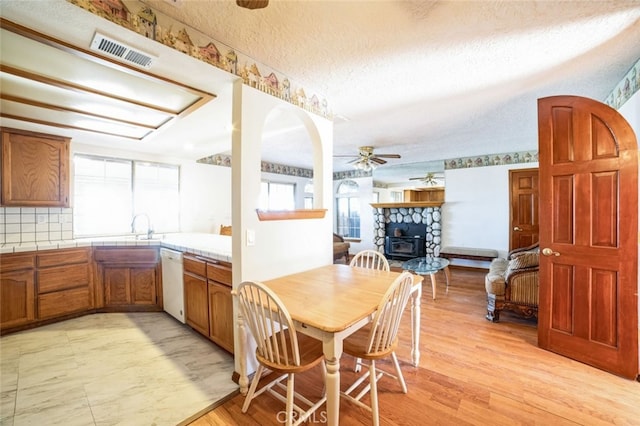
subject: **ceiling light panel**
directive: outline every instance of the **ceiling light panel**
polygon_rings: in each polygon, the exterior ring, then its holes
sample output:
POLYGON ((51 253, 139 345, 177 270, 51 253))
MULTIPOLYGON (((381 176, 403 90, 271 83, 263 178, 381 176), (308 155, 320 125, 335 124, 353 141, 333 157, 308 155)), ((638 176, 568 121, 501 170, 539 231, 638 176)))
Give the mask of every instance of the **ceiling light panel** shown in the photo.
POLYGON ((22 99, 23 103, 42 103, 50 105, 54 109, 58 109, 81 112, 104 117, 119 121, 125 121, 152 128, 158 128, 176 115, 156 110, 91 93, 78 91, 52 84, 48 84, 0 71, 0 85, 2 98, 22 99))
POLYGON ((128 139, 141 140, 150 133, 153 129, 146 128, 125 123, 67 111, 56 110, 2 99, 0 102, 0 117, 63 128, 82 130, 90 132, 122 137, 128 139))
POLYGON ((76 85, 107 95, 143 105, 151 105, 169 112, 178 113, 186 109, 201 98, 200 94, 190 91, 183 87, 147 75, 130 72, 124 72, 115 68, 91 61, 79 56, 2 29, 1 33, 0 56, 3 64, 30 71, 53 79, 72 82, 76 85), (43 62, 47 63, 46 70, 40 66, 43 62))

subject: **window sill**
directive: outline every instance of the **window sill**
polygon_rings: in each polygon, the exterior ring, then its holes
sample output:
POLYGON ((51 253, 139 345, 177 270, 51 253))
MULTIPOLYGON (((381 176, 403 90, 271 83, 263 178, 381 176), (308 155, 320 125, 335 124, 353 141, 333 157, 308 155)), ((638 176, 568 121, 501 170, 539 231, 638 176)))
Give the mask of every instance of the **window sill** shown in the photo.
POLYGON ((260 221, 283 220, 306 219, 317 219, 324 218, 326 213, 327 209, 301 209, 299 210, 273 211, 256 210, 258 217, 260 221))

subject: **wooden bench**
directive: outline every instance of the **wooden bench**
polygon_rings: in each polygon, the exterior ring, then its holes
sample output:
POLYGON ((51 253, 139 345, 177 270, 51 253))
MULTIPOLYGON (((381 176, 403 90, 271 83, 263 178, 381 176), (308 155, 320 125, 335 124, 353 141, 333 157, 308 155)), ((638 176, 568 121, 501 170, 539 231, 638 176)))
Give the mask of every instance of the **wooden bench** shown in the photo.
POLYGON ((490 261, 499 256, 498 250, 478 248, 462 247, 446 246, 441 248, 439 257, 450 259, 454 258, 461 259, 483 261, 490 261))

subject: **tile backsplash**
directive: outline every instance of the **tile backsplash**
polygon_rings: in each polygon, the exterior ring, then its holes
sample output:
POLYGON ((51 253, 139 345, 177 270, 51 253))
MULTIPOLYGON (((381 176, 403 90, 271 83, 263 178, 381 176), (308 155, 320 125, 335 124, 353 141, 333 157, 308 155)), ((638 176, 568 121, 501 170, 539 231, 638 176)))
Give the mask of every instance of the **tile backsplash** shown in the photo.
POLYGON ((73 208, 56 208, 0 207, 0 244, 28 243, 32 242, 49 241, 69 240, 73 239, 73 208))

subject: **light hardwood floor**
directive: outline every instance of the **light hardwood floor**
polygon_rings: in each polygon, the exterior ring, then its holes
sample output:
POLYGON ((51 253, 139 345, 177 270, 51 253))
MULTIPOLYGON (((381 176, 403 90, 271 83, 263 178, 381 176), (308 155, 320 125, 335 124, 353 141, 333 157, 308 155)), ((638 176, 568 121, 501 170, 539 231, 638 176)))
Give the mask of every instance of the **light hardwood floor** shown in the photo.
MULTIPOLYGON (((624 379, 538 348, 536 324, 505 313, 499 323, 491 323, 484 319, 485 309, 484 270, 452 269, 452 283, 446 292, 443 274, 438 275, 437 299, 432 301, 429 279, 423 288, 421 330, 421 359, 419 367, 410 366, 410 316, 407 311, 403 319, 400 347, 397 351, 408 388, 408 394, 401 394, 398 383, 388 378, 382 378, 379 383, 380 421, 382 425, 604 425, 640 425, 640 383, 624 379)), ((283 404, 265 394, 252 402, 247 414, 240 413, 244 397, 239 394, 193 422, 191 426, 218 425, 281 425, 283 404)), ((371 425, 371 414, 343 399, 340 406, 340 425, 371 425)), ((315 370, 296 377, 296 389, 314 397, 321 393, 320 370, 315 370)), ((344 356, 341 365, 341 389, 345 389, 354 377, 351 360, 344 356)), ((322 406, 317 414, 307 424, 325 424, 322 406)))

